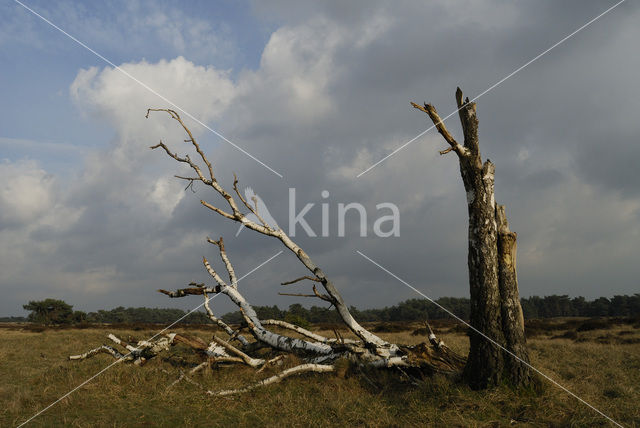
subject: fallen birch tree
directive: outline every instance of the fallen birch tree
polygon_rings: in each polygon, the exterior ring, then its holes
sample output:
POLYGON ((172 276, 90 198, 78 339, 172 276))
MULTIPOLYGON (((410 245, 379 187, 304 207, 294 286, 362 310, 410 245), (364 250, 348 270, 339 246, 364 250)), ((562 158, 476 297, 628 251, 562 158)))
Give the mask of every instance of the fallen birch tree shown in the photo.
POLYGON ((252 385, 221 391, 206 391, 211 395, 227 395, 249 391, 256 387, 278 382, 290 376, 311 372, 325 373, 334 371, 336 361, 344 359, 353 365, 376 368, 400 368, 403 374, 416 371, 422 374, 461 374, 466 360, 454 352, 431 331, 426 343, 411 346, 391 343, 370 332, 354 319, 337 288, 321 268, 283 230, 266 222, 259 211, 257 201, 247 201, 238 189, 238 179, 234 176, 233 191, 226 190, 214 175, 214 169, 190 130, 175 111, 168 109, 148 109, 146 118, 152 112, 165 112, 180 124, 188 137, 185 141, 197 155, 194 160, 188 155, 179 155, 161 141, 150 149, 161 149, 171 158, 190 167, 194 176, 175 176, 192 184, 199 182, 212 189, 221 199, 223 207, 201 200, 203 206, 226 219, 237 222, 257 233, 276 239, 299 260, 308 274, 282 284, 310 281, 312 294, 303 295, 315 297, 331 304, 337 311, 346 328, 358 339, 346 339, 336 332, 336 338, 329 338, 281 320, 260 320, 253 307, 242 294, 233 265, 227 253, 223 239, 206 239, 216 247, 220 263, 226 272, 225 279, 207 258, 203 258, 203 265, 213 280, 211 285, 192 283, 186 288, 158 291, 172 298, 199 296, 204 299, 204 305, 208 318, 227 335, 225 339, 214 336, 208 345, 201 340, 169 333, 156 341, 140 342, 135 346, 126 344, 113 336, 114 342, 129 352, 124 354, 106 345, 70 359, 84 359, 102 352, 110 354, 115 358, 140 364, 179 342, 188 345, 207 358, 207 362, 244 365, 260 370, 282 357, 267 360, 256 355, 258 349, 266 347, 282 354, 294 354, 302 363, 252 385), (216 316, 210 306, 210 295, 224 294, 240 309, 244 322, 240 329, 235 329, 216 316), (241 330, 246 330, 251 337, 243 335, 241 330))

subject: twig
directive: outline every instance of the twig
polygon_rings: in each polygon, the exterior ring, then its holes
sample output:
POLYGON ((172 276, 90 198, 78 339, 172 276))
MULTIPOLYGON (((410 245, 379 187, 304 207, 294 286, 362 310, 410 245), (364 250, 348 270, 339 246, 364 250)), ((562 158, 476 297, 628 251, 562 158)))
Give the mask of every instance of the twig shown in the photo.
POLYGON ((308 280, 320 283, 321 281, 320 279, 316 277, 312 277, 307 275, 300 277, 290 281, 280 283, 282 284, 280 285, 288 285, 296 283, 306 279, 307 280, 308 280))

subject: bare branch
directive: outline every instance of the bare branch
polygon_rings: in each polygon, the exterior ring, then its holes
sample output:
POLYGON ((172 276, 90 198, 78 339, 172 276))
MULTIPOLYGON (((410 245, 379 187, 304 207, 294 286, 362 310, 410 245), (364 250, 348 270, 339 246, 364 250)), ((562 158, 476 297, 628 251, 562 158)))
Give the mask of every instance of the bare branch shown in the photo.
POLYGON ((443 347, 445 343, 441 340, 439 341, 430 326, 426 320, 424 322, 426 328, 429 332, 428 338, 430 343, 434 346, 438 348, 443 347))
POLYGON ((268 319, 270 320, 263 320, 262 323, 264 325, 273 325, 277 326, 294 331, 309 338, 317 341, 323 343, 328 343, 331 341, 325 337, 312 332, 299 326, 286 322, 287 321, 268 319))
POLYGON ((220 319, 215 316, 209 305, 210 299, 207 293, 205 291, 204 296, 205 300, 204 305, 208 318, 213 322, 223 329, 229 336, 229 340, 238 340, 243 346, 247 346, 249 343, 245 337, 239 334, 239 330, 233 330, 230 326, 220 319))
POLYGON ((113 347, 106 345, 96 348, 82 354, 69 356, 69 360, 82 360, 96 355, 100 353, 107 353, 121 361, 132 362, 137 365, 142 365, 147 359, 155 357, 159 353, 168 349, 174 341, 175 334, 167 334, 160 338, 150 341, 142 340, 138 342, 136 346, 128 344, 112 334, 107 335, 113 342, 126 348, 129 352, 125 354, 120 353, 113 347))
POLYGON ((176 175, 174 175, 174 177, 180 179, 193 182, 194 181, 202 181, 201 178, 197 177, 187 177, 176 175))
MULTIPOLYGON (((165 389, 165 393, 174 386, 184 379, 185 380, 203 389, 205 389, 202 386, 191 379, 182 371, 180 377, 173 382, 165 389)), ((206 367, 210 366, 210 361, 205 361, 189 371, 189 375, 192 375, 206 367)), ((168 373, 165 369, 163 372, 168 373)))
POLYGON ((273 230, 269 224, 263 219, 259 212, 257 198, 253 195, 252 200, 254 203, 254 209, 251 210, 254 214, 262 224, 264 226, 269 230, 273 230))
MULTIPOLYGON (((465 125, 466 121, 464 117, 464 113, 462 111, 464 104, 463 94, 461 88, 457 87, 455 95, 455 98, 458 112, 461 124, 464 132, 465 128, 465 125)), ((468 103, 468 98, 467 101, 468 103)))
POLYGON ((233 187, 235 192, 240 199, 244 206, 252 212, 253 212, 253 207, 249 204, 248 203, 244 197, 243 197, 238 188, 238 183, 239 181, 236 174, 234 172, 234 178, 233 187))
POLYGON ((324 294, 321 294, 317 289, 315 283, 312 288, 313 292, 314 292, 315 296, 330 303, 335 304, 334 300, 329 296, 324 294))
POLYGON ((476 167, 481 168, 482 164, 479 151, 478 128, 478 121, 476 115, 476 105, 474 102, 470 102, 468 97, 464 99, 462 91, 458 86, 455 96, 458 113, 463 131, 464 137, 464 147, 466 150, 474 160, 476 167))
POLYGON ((131 345, 112 334, 109 334, 107 337, 113 341, 115 343, 123 347, 129 351, 132 352, 140 351, 139 349, 131 345))
POLYGON ((261 359, 255 359, 246 354, 227 342, 220 338, 214 335, 212 340, 222 346, 231 353, 236 355, 244 361, 248 365, 252 367, 257 367, 262 365, 265 361, 261 359))
POLYGON ((314 284, 313 288, 314 294, 291 293, 284 293, 280 292, 277 294, 284 296, 306 297, 319 298, 330 303, 334 303, 328 295, 320 294, 314 284))
POLYGON ((428 115, 431 119, 435 126, 438 131, 450 145, 451 149, 444 150, 439 153, 441 154, 445 154, 452 150, 456 152, 460 156, 464 156, 465 152, 463 147, 453 138, 447 129, 442 120, 439 116, 435 108, 432 105, 424 103, 424 107, 412 102, 411 101, 411 105, 415 108, 422 111, 428 115))
POLYGON ((258 387, 281 382, 285 378, 292 376, 310 372, 325 373, 334 371, 334 365, 312 364, 302 364, 283 371, 278 374, 251 385, 239 389, 215 391, 207 391, 207 394, 214 396, 225 396, 248 392, 258 387))
POLYGON ((111 346, 105 345, 101 346, 93 349, 82 354, 76 355, 72 355, 67 358, 70 360, 83 360, 94 356, 100 353, 104 353, 108 354, 121 361, 125 361, 125 359, 134 359, 130 356, 126 357, 111 346))
POLYGON ((193 336, 188 336, 177 334, 174 337, 174 342, 184 344, 201 353, 206 354, 209 347, 209 345, 201 339, 197 337, 193 336))
POLYGON ((231 284, 232 287, 237 288, 237 278, 233 267, 228 257, 224 247, 224 242, 222 237, 217 241, 212 240, 207 237, 208 242, 215 245, 219 247, 220 255, 224 263, 229 275, 231 284))
POLYGON ((200 200, 201 204, 215 212, 229 219, 238 221, 237 220, 235 216, 224 211, 208 203, 203 200, 200 200))
POLYGON ((244 364, 244 360, 242 358, 238 357, 211 357, 210 360, 213 363, 240 363, 244 364))
POLYGON ((228 286, 226 283, 211 266, 207 259, 203 256, 203 263, 205 267, 209 273, 214 279, 218 284, 220 287, 224 287, 228 286))
POLYGON ((306 279, 307 280, 313 281, 316 282, 321 282, 321 280, 320 279, 316 277, 307 276, 303 276, 293 280, 281 283, 281 285, 288 285, 296 283, 306 279))
POLYGON ((340 333, 339 333, 337 329, 333 328, 334 335, 336 336, 336 340, 341 343, 344 343, 344 340, 340 333))
POLYGON ((166 295, 172 298, 184 297, 190 295, 202 295, 206 292, 213 294, 219 293, 219 287, 211 288, 204 288, 198 287, 196 288, 188 288, 180 289, 173 291, 169 291, 162 289, 158 289, 157 291, 166 295))
POLYGON ((285 355, 279 355, 268 361, 259 369, 258 369, 256 373, 260 373, 266 369, 267 367, 280 363, 281 365, 281 361, 285 358, 285 355))
POLYGON ((234 172, 234 178, 233 187, 235 192, 242 202, 245 207, 258 218, 262 225, 271 230, 272 230, 268 223, 265 222, 258 212, 257 201, 253 197, 254 206, 248 203, 248 201, 243 197, 238 188, 238 178, 234 172))
POLYGON ((315 298, 318 297, 314 294, 310 294, 292 293, 285 293, 279 292, 278 295, 286 296, 299 297, 311 297, 315 298))
POLYGON ((172 118, 179 122, 189 137, 189 139, 183 141, 187 142, 191 142, 198 153, 208 168, 211 181, 215 181, 212 166, 204 154, 199 145, 196 141, 188 127, 186 126, 178 114, 178 113, 173 110, 169 109, 148 109, 145 117, 148 118, 150 111, 164 111, 168 113, 172 118))
POLYGON ((241 313, 251 332, 256 339, 276 349, 288 352, 310 352, 322 355, 333 355, 334 351, 332 347, 324 344, 309 342, 304 340, 287 337, 269 331, 264 328, 254 309, 238 291, 238 289, 230 286, 223 281, 215 270, 211 266, 207 259, 203 257, 203 263, 206 269, 218 284, 220 288, 220 292, 226 294, 240 309, 241 313))
POLYGON ((175 153, 170 151, 170 150, 161 140, 158 144, 150 147, 151 149, 155 149, 160 147, 164 149, 167 154, 179 162, 188 164, 196 173, 201 181, 207 184, 211 184, 211 180, 205 178, 200 169, 198 165, 192 161, 188 155, 185 155, 185 157, 180 157, 175 153))

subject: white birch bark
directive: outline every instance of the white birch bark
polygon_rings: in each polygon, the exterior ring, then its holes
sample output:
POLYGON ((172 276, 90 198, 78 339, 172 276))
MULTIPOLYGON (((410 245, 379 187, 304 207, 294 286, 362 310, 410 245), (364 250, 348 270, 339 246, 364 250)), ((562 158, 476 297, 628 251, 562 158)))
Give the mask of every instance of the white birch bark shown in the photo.
POLYGON ((216 391, 207 391, 207 394, 214 396, 225 396, 243 393, 245 393, 259 387, 281 382, 285 378, 304 373, 314 372, 319 373, 324 373, 331 372, 335 369, 333 365, 311 364, 303 364, 283 371, 278 374, 251 385, 242 388, 216 391))

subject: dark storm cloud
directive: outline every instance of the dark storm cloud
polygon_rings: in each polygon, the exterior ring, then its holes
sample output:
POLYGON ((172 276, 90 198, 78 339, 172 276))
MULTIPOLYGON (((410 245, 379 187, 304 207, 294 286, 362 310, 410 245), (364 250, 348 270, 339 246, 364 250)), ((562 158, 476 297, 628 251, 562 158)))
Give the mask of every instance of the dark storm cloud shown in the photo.
MULTIPOLYGON (((270 1, 268 9, 256 2, 255 13, 278 26, 266 47, 259 69, 239 71, 229 102, 209 123, 285 177, 281 179, 233 148, 200 129, 198 135, 216 167, 216 176, 230 189, 234 171, 239 175, 241 187, 250 186, 260 195, 279 224, 288 231, 289 187, 296 187, 298 211, 307 203, 317 204, 306 218, 317 232, 321 226, 320 203, 330 204, 332 237, 309 238, 299 234, 295 239, 335 281, 348 303, 363 307, 390 305, 417 295, 355 253, 359 249, 432 297, 467 295, 465 197, 455 157, 436 154, 446 144, 433 131, 358 179, 356 175, 429 126, 423 114, 409 107, 409 101, 434 103, 443 117, 455 108, 453 93, 459 84, 468 96, 476 95, 611 5, 607 2, 457 3, 377 3, 337 2, 282 4, 270 1), (379 202, 394 202, 401 210, 401 235, 394 238, 359 237, 357 228, 348 228, 346 238, 336 237, 336 210, 338 203, 360 202, 367 208, 370 232, 379 202), (323 190, 331 192, 327 200, 320 197, 323 190)), ((633 161, 638 158, 637 102, 640 89, 634 78, 640 59, 632 53, 640 34, 636 28, 638 5, 624 4, 479 100, 481 151, 497 165, 497 199, 506 204, 512 228, 519 233, 519 269, 522 295, 561 293, 591 297, 636 291, 638 241, 639 175, 633 161), (616 282, 602 286, 612 268, 616 282)), ((235 239, 237 227, 200 206, 199 198, 220 204, 220 198, 197 184, 195 195, 188 189, 168 216, 155 215, 155 206, 145 199, 153 189, 150 183, 178 172, 177 166, 158 153, 135 154, 134 167, 119 169, 117 161, 69 191, 68 204, 83 212, 71 230, 40 228, 32 232, 32 239, 59 242, 58 254, 48 256, 47 264, 72 273, 112 266, 123 283, 97 302, 90 292, 76 302, 89 309, 119 305, 186 305, 154 296, 153 289, 177 287, 193 280, 206 280, 200 262, 202 254, 215 258, 203 238, 223 236, 240 275, 282 249, 275 241, 245 230, 235 239), (122 290, 131 291, 131 297, 123 298, 122 290)), ((306 273, 292 255, 284 254, 244 282, 251 303, 287 305, 295 301, 277 295, 278 283, 306 273)), ((133 133, 127 148, 137 139, 155 140, 174 125, 156 118, 143 126, 164 126, 151 136, 133 133)), ((461 135, 455 114, 446 124, 457 138, 461 135)), ((114 127, 121 121, 141 130, 141 125, 115 117, 114 127)), ((172 186, 167 195, 184 191, 172 186)))
MULTIPOLYGON (((462 295, 466 293, 466 241, 464 197, 455 162, 450 159, 431 159, 426 156, 425 144, 432 150, 444 147, 439 138, 422 139, 358 180, 326 180, 327 165, 316 161, 330 146, 340 153, 342 160, 353 160, 363 147, 372 152, 371 164, 430 124, 406 105, 409 100, 433 102, 443 115, 454 109, 453 92, 457 84, 473 97, 607 8, 610 3, 543 3, 509 6, 502 17, 489 5, 479 17, 439 7, 404 5, 383 12, 390 22, 388 29, 363 49, 347 44, 336 50, 334 57, 341 75, 330 87, 335 114, 302 129, 308 134, 296 142, 296 153, 286 151, 287 180, 316 195, 326 186, 336 198, 395 199, 399 205, 422 193, 425 203, 402 211, 402 238, 394 240, 333 240, 332 247, 381 255, 377 259, 416 282, 431 288, 434 295, 462 295), (436 197, 450 191, 451 198, 436 197)), ((595 265, 600 254, 579 254, 565 261, 574 267, 570 276, 563 272, 559 281, 553 269, 563 270, 550 261, 567 245, 580 245, 624 233, 595 224, 604 212, 593 211, 583 226, 575 207, 556 204, 584 204, 580 180, 614 190, 637 189, 640 176, 628 167, 630 146, 623 134, 638 135, 632 114, 618 114, 621 101, 616 94, 639 91, 632 74, 637 56, 628 55, 633 46, 633 17, 638 15, 638 6, 625 4, 478 101, 483 153, 498 165, 498 198, 508 206, 512 221, 521 233, 521 278, 523 294, 565 293, 593 295, 632 291, 635 268, 629 257, 612 290, 600 289, 596 279, 584 288, 595 265), (608 144, 622 138, 625 149, 603 155, 585 143, 600 133, 599 117, 606 121, 607 112, 616 113, 616 121, 627 124, 609 134, 608 144), (537 256, 549 262, 549 270, 538 273, 528 267, 527 253, 538 270, 537 256), (611 165, 589 174, 590 163, 602 158, 611 165), (618 80, 607 79, 615 63, 625 63, 627 72, 615 71, 618 80), (541 230, 545 214, 557 206, 556 215, 547 217, 548 227, 541 230), (579 236, 570 243, 560 237, 565 233, 579 236)), ((335 264, 334 270, 349 277, 348 286, 360 300, 385 301, 378 295, 399 286, 367 263, 345 260, 342 252, 326 262, 335 264)), ((337 3, 318 12, 332 22, 346 24, 352 14, 337 3)), ((280 127, 283 135, 259 143, 274 150, 280 138, 294 139, 298 135, 285 120, 280 127)), ((461 134, 454 115, 447 123, 455 135, 461 134)), ((376 10, 384 10, 372 6, 364 15, 373 24, 376 10)), ((362 14, 348 22, 365 30, 362 14)), ((292 15, 302 23, 311 16, 298 10, 292 15)), ((637 217, 632 214, 614 222, 633 224, 637 217)), ((626 206, 626 201, 613 198, 611 203, 626 206)))

